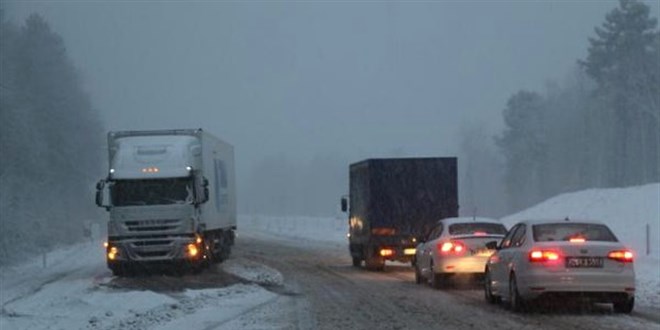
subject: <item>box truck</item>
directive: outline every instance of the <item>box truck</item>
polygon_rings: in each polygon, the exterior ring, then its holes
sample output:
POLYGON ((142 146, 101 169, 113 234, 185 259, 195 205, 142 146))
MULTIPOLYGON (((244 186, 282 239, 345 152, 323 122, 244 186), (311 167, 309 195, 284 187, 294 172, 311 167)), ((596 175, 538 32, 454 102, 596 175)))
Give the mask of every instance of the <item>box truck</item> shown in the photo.
POLYGON ((108 153, 109 167, 107 177, 97 183, 96 204, 109 212, 106 263, 115 275, 129 274, 141 268, 161 265, 171 267, 178 272, 190 270, 199 270, 213 262, 220 262, 228 257, 234 242, 236 226, 236 190, 233 146, 200 129, 178 129, 180 130, 117 131, 108 133, 108 153))
POLYGON ((369 159, 350 165, 349 172, 349 196, 342 198, 341 205, 344 212, 348 210, 349 240, 349 249, 354 267, 360 267, 363 260, 367 268, 373 270, 382 270, 386 260, 406 262, 414 261, 416 241, 423 237, 430 226, 444 218, 458 216, 457 173, 457 158, 449 158, 409 158, 369 159))

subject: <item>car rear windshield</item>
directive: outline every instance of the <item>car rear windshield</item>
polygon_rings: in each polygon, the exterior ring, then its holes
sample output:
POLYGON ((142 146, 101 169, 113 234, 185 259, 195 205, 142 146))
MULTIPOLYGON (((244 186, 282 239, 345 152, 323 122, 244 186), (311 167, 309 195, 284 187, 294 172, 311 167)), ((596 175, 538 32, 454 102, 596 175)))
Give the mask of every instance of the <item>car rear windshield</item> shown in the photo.
POLYGON ((496 235, 506 235, 506 229, 503 224, 491 223, 486 223, 472 222, 470 223, 461 223, 453 224, 449 226, 449 235, 473 235, 477 236, 496 235))
POLYGON ((534 240, 538 242, 551 241, 568 241, 572 240, 599 241, 616 242, 617 239, 607 226, 599 224, 571 223, 556 223, 552 224, 532 225, 534 240))

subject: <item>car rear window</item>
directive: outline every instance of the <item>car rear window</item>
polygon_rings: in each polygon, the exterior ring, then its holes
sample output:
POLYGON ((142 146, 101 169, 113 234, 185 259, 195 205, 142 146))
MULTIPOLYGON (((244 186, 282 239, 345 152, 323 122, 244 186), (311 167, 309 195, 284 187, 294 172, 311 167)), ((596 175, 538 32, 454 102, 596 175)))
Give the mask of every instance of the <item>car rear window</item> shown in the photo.
POLYGON ((533 225, 533 237, 536 242, 553 241, 569 241, 572 239, 583 239, 587 241, 600 241, 615 242, 618 240, 607 226, 600 224, 570 223, 556 223, 552 224, 533 225))
POLYGON ((505 235, 507 231, 504 225, 495 223, 484 223, 475 222, 471 223, 461 223, 453 224, 449 226, 449 235, 474 235, 479 236, 484 235, 505 235))

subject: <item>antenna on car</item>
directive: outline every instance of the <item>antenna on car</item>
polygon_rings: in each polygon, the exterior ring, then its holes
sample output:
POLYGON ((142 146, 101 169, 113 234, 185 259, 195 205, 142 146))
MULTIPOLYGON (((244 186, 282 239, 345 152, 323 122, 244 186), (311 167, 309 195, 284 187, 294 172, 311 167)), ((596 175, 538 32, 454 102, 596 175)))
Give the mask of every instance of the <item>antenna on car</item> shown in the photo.
POLYGON ((477 221, 476 220, 477 206, 476 208, 476 205, 473 209, 473 221, 477 221))

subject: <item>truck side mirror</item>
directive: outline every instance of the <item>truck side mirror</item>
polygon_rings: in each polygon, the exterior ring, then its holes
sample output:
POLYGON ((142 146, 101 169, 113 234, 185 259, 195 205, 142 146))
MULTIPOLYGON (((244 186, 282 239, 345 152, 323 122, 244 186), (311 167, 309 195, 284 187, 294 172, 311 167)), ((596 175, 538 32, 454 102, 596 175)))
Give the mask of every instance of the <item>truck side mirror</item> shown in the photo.
MULTIPOLYGON (((203 201, 202 203, 206 203, 209 199, 209 193, 210 195, 208 187, 205 186, 204 188, 204 192, 203 201)), ((207 183, 209 182, 207 181, 206 181, 207 183)))
POLYGON ((347 212, 348 208, 348 202, 346 198, 347 197, 342 197, 341 200, 341 208, 342 212, 347 212))
POLYGON ((96 185, 96 190, 97 188, 95 199, 96 205, 99 207, 103 207, 107 210, 111 209, 110 208, 110 205, 104 203, 104 194, 109 193, 106 188, 106 180, 100 180, 96 185))

